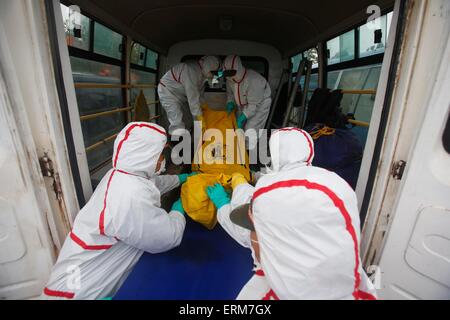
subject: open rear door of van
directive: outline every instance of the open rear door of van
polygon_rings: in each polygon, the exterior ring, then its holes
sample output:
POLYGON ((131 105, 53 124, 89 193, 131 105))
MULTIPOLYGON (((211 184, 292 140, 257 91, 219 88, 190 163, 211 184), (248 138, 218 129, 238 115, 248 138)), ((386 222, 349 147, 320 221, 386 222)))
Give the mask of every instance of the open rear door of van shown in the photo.
POLYGON ((25 299, 39 296, 48 279, 51 269, 83 201, 79 199, 83 194, 77 191, 73 172, 77 171, 76 160, 71 160, 69 152, 71 145, 66 143, 67 131, 61 106, 62 96, 65 92, 63 80, 57 78, 58 66, 55 46, 51 36, 51 27, 52 15, 46 14, 47 11, 60 18, 62 45, 66 48, 61 13, 50 10, 49 3, 59 10, 59 1, 25 1, 5 0, 0 3, 0 182, 0 299, 25 299))
POLYGON ((363 233, 363 252, 365 252, 365 264, 369 272, 377 270, 378 274, 374 278, 381 299, 450 299, 450 157, 449 136, 450 66, 448 62, 450 55, 450 2, 443 0, 431 1, 416 2, 410 9, 405 34, 405 42, 396 78, 396 86, 393 97, 391 111, 380 160, 377 179, 369 208, 368 222, 363 233), (371 221, 377 221, 375 231, 370 235, 371 221))
POLYGON ((44 212, 50 213, 41 206, 37 197, 38 190, 45 191, 45 185, 40 171, 39 164, 34 157, 35 153, 30 139, 24 139, 13 115, 19 112, 16 104, 17 98, 12 98, 4 77, 5 52, 1 49, 0 58, 1 69, 0 78, 0 175, 2 183, 0 185, 0 299, 19 299, 36 297, 41 292, 50 272, 55 254, 44 212))

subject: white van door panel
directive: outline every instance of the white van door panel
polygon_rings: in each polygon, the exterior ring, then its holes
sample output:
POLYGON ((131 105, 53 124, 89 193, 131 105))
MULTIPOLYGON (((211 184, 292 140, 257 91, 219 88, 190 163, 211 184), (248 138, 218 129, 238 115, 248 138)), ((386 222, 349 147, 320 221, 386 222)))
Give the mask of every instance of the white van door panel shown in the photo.
MULTIPOLYGON (((422 119, 412 128, 405 128, 415 133, 411 138, 411 150, 406 159, 406 168, 400 180, 396 180, 399 185, 398 193, 388 195, 395 199, 388 216, 389 220, 383 246, 376 246, 373 242, 371 250, 377 253, 377 259, 381 278, 380 297, 384 299, 450 299, 450 154, 445 151, 443 143, 443 133, 449 116, 450 86, 450 66, 447 61, 450 56, 450 3, 446 1, 428 1, 423 21, 424 26, 421 36, 429 40, 436 36, 442 40, 427 44, 427 49, 433 50, 436 55, 435 60, 428 55, 429 62, 418 58, 415 68, 417 73, 413 75, 416 82, 419 76, 427 80, 423 85, 427 90, 415 90, 413 86, 409 87, 409 106, 421 101, 418 112, 424 111, 422 119), (430 67, 426 73, 420 72, 424 62, 430 67)), ((383 206, 392 206, 388 202, 383 206)), ((397 154, 394 159, 400 159, 397 154)), ((384 233, 381 229, 376 232, 384 233)))
MULTIPOLYGON (((35 190, 31 177, 40 174, 38 166, 30 167, 30 154, 25 151, 15 120, 11 113, 17 108, 12 108, 2 73, 0 79, 0 175, 3 181, 0 185, 0 299, 32 298, 40 294, 50 272, 54 257, 53 249, 45 216, 42 216, 41 206, 35 196, 35 190), (35 170, 33 175, 30 170, 35 170)), ((45 188, 43 180, 41 180, 41 187, 45 188)))

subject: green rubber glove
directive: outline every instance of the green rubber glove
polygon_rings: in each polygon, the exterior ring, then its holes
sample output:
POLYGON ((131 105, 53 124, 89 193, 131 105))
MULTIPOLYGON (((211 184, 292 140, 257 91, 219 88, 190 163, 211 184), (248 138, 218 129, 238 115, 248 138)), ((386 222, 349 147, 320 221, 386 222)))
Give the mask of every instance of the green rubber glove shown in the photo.
POLYGON ((218 210, 219 209, 226 204, 230 203, 230 197, 223 187, 222 185, 217 183, 218 184, 216 184, 212 186, 208 186, 206 190, 208 196, 214 204, 218 210))
POLYGON ((238 118, 237 121, 237 125, 239 129, 243 129, 245 124, 247 120, 247 118, 245 114, 243 113, 241 113, 238 118))
POLYGON ((195 175, 199 174, 197 173, 199 172, 194 172, 192 173, 187 173, 179 174, 178 177, 181 185, 182 184, 186 182, 188 177, 195 175))
POLYGON ((226 106, 226 110, 228 115, 230 115, 233 110, 235 109, 236 105, 234 102, 231 101, 227 103, 226 106))
POLYGON ((171 211, 176 211, 180 213, 181 213, 184 217, 185 213, 184 209, 182 205, 181 198, 178 199, 178 200, 174 202, 172 206, 171 211))

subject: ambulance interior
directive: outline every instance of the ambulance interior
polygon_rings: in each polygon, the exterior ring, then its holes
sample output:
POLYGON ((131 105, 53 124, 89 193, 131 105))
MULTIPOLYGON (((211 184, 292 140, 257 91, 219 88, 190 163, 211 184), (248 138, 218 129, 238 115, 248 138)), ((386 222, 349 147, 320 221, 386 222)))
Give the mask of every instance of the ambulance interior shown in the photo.
MULTIPOLYGON (((308 105, 317 88, 340 90, 339 105, 348 122, 345 127, 358 139, 353 148, 357 149, 351 174, 354 178, 354 188, 364 188, 358 178, 369 130, 373 126, 379 126, 379 122, 372 121, 372 113, 390 28, 395 19, 394 0, 353 0, 331 1, 284 0, 208 1, 200 0, 184 1, 176 0, 152 1, 62 0, 60 9, 66 37, 84 144, 91 185, 93 190, 110 167, 114 140, 117 134, 135 115, 136 99, 142 91, 149 109, 149 120, 167 127, 167 121, 163 110, 159 104, 156 88, 159 79, 175 64, 207 55, 215 55, 221 58, 231 54, 240 55, 245 67, 255 70, 268 80, 272 93, 271 111, 266 128, 274 129, 286 126, 303 127, 308 117, 308 105), (374 27, 367 19, 378 11, 379 15, 374 27), (81 9, 81 15, 77 19, 75 5, 81 9)), ((181 246, 171 251, 158 255, 144 254, 116 296, 117 299, 233 299, 252 274, 252 259, 249 250, 241 247, 218 225, 211 231, 188 219, 186 230, 181 246)), ((205 90, 205 100, 211 108, 224 110, 226 102, 225 83, 220 83, 205 90)), ((169 209, 172 202, 179 197, 179 189, 163 196, 162 205, 169 209)), ((190 166, 169 165, 166 173, 190 172, 190 166)), ((192 123, 189 112, 185 109, 186 123, 192 123)))

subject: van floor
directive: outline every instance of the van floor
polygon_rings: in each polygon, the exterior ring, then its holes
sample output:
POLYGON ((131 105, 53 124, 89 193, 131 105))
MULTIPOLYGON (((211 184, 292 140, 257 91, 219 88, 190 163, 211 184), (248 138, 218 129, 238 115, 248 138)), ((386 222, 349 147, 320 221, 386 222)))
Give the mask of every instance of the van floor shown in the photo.
POLYGON ((241 246, 229 236, 219 224, 211 231, 188 218, 183 239, 179 247, 165 253, 156 254, 144 253, 114 298, 120 300, 132 299, 136 300, 147 299, 183 299, 188 300, 201 299, 205 300, 212 299, 235 299, 243 286, 251 278, 253 263, 250 250, 241 246))

